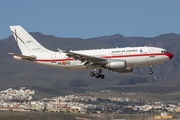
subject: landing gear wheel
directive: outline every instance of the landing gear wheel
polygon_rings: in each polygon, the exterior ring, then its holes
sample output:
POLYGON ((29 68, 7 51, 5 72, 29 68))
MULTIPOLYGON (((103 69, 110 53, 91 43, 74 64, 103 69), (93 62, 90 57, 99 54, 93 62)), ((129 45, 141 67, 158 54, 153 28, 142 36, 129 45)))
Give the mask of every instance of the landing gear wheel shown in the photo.
POLYGON ((153 73, 153 71, 149 71, 149 74, 152 75, 153 73))
POLYGON ((105 77, 102 73, 101 75, 102 69, 99 69, 99 72, 95 71, 97 70, 95 68, 94 71, 90 73, 90 76, 93 77, 104 79, 105 77))
POLYGON ((94 77, 95 75, 94 71, 93 73, 92 71, 90 74, 91 77, 94 77))
POLYGON ((152 75, 153 74, 152 67, 153 69, 153 65, 152 65, 148 68, 150 69, 149 74, 152 75))
POLYGON ((105 77, 102 73, 100 76, 101 79, 104 79, 105 77))
POLYGON ((100 76, 99 72, 98 74, 97 72, 95 75, 96 78, 99 78, 100 76))

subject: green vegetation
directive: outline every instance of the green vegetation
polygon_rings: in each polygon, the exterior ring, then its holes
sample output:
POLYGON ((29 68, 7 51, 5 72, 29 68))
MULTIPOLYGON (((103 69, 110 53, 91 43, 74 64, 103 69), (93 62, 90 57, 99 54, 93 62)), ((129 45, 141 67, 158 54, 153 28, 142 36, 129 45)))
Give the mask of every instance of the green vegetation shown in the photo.
MULTIPOLYGON (((144 100, 148 103, 149 100, 153 101, 151 102, 159 101, 168 103, 176 103, 180 102, 180 95, 179 97, 180 89, 180 82, 176 81, 174 82, 170 82, 150 83, 144 83, 132 85, 107 85, 106 81, 103 81, 104 84, 102 85, 93 85, 77 87, 72 87, 68 85, 69 86, 60 87, 54 86, 56 87, 31 87, 31 89, 35 89, 36 93, 34 96, 36 101, 45 97, 52 97, 56 96, 73 94, 80 93, 84 93, 87 91, 92 92, 94 96, 99 97, 118 97, 123 98, 127 97, 133 99, 139 99, 144 100), (101 92, 101 90, 110 90, 110 92, 101 92)), ((102 80, 98 80, 101 81, 102 83, 102 80)), ((96 82, 98 81, 93 81, 96 82)))
MULTIPOLYGON (((147 112, 148 113, 134 114, 101 114, 72 114, 66 113, 68 114, 63 113, 45 112, 22 112, 4 111, 0 111, 0 119, 3 120, 78 120, 76 119, 81 118, 81 120, 86 118, 88 120, 109 120, 113 118, 116 119, 120 119, 124 118, 132 120, 145 120, 145 118, 152 118, 154 114, 147 112)), ((179 115, 176 115, 174 116, 179 117, 179 115)))
POLYGON ((110 90, 112 92, 100 93, 95 94, 98 96, 107 96, 105 97, 111 96, 122 97, 126 97, 134 99, 141 99, 146 101, 147 104, 150 99, 152 102, 159 101, 169 103, 176 103, 180 102, 180 95, 179 97, 180 89, 180 82, 174 81, 176 82, 171 81, 171 82, 152 83, 147 83, 132 85, 122 85, 110 86, 105 88, 106 90, 110 90), (133 93, 131 94, 126 94, 127 93, 133 93), (121 94, 124 93, 126 93, 125 94, 121 94))
POLYGON ((0 120, 75 120, 77 119, 70 114, 56 113, 37 112, 21 112, 5 111, 0 111, 0 120))

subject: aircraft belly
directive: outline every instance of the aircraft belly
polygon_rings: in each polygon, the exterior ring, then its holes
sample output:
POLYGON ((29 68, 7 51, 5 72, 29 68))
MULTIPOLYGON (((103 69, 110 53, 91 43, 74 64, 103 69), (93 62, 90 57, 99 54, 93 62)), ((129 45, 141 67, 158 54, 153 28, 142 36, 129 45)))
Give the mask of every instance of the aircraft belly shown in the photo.
POLYGON ((127 58, 126 61, 127 67, 132 67, 143 66, 147 66, 148 65, 148 61, 146 56, 144 57, 135 57, 127 58))
POLYGON ((148 60, 149 61, 149 65, 154 65, 158 64, 163 63, 169 60, 170 59, 166 56, 158 56, 152 57, 150 56, 148 60))
POLYGON ((37 62, 35 63, 41 64, 45 66, 56 68, 65 69, 85 69, 83 65, 70 64, 69 62, 65 63, 66 62, 37 62))
POLYGON ((105 68, 100 68, 102 67, 92 65, 88 67, 85 67, 83 63, 81 61, 77 60, 71 60, 73 61, 68 61, 54 62, 38 62, 36 61, 35 63, 50 67, 64 69, 79 70, 84 70, 87 69, 85 70, 98 69, 103 69, 105 68))
POLYGON ((158 64, 163 63, 169 60, 170 59, 166 56, 152 56, 154 57, 150 56, 146 56, 144 57, 135 57, 126 59, 127 67, 138 67, 145 66, 154 65, 158 64))

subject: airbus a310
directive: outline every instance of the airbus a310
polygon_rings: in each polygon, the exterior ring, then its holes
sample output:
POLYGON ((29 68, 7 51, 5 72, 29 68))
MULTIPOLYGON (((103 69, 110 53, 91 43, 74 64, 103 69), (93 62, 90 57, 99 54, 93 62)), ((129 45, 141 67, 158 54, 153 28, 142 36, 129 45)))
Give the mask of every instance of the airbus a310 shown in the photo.
POLYGON ((15 59, 20 60, 30 61, 31 62, 41 64, 47 66, 65 69, 76 70, 85 70, 90 69, 94 70, 90 73, 90 76, 103 79, 105 76, 102 72, 103 69, 106 69, 120 73, 129 73, 133 72, 133 67, 138 67, 149 66, 150 69, 149 74, 153 74, 152 67, 157 64, 163 63, 173 58, 173 54, 169 52, 162 48, 154 47, 149 47, 145 46, 137 47, 114 48, 105 49, 87 50, 71 51, 58 49, 58 51, 57 52, 49 50, 41 45, 37 40, 36 40, 25 30, 20 26, 10 26, 10 28, 15 39, 19 47, 22 54, 8 53, 13 55, 15 59))

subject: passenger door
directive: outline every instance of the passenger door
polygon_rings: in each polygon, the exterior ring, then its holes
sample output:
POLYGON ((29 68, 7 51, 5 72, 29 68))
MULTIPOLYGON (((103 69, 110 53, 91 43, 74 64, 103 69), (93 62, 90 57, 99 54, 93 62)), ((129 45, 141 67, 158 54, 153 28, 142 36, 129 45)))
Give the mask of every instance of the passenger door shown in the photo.
POLYGON ((56 63, 56 54, 51 54, 51 63, 56 63))

